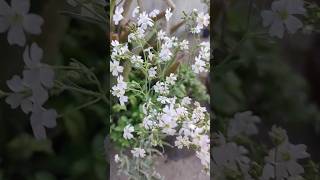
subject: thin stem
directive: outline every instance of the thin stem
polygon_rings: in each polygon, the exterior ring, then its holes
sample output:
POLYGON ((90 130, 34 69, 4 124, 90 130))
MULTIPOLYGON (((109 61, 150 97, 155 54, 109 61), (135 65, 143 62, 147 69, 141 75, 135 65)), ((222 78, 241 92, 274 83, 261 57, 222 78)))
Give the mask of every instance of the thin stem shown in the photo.
POLYGON ((99 20, 105 21, 106 18, 97 13, 93 10, 89 8, 89 7, 85 5, 81 2, 78 0, 73 0, 75 1, 81 6, 90 12, 97 17, 101 19, 99 20))
POLYGON ((101 99, 102 98, 97 98, 93 100, 88 102, 73 109, 68 112, 62 114, 57 117, 60 118, 61 118, 71 111, 75 111, 85 108, 94 104, 100 101, 101 99))

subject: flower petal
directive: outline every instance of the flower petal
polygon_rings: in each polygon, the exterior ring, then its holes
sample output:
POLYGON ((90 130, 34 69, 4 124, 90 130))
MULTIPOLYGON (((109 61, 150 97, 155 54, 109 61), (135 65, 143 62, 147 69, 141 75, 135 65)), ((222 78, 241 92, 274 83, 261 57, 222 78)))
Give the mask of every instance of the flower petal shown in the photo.
POLYGON ((7 81, 7 84, 10 89, 15 92, 22 92, 24 89, 23 81, 22 80, 18 75, 14 75, 11 79, 7 81))
POLYGON ((262 11, 261 14, 261 15, 263 19, 263 26, 267 26, 271 25, 274 20, 275 16, 275 13, 274 12, 265 10, 266 11, 262 11))
POLYGON ((32 43, 30 50, 31 60, 36 64, 34 65, 39 65, 40 62, 43 56, 43 50, 39 47, 37 43, 32 43))
POLYGON ((5 0, 0 0, 0 15, 8 15, 9 14, 11 10, 10 7, 5 0))
POLYGON ((45 127, 52 128, 56 126, 56 124, 57 112, 53 109, 48 109, 50 110, 45 110, 47 111, 43 112, 43 120, 42 120, 43 122, 42 123, 45 127))
POLYGON ((28 12, 30 8, 30 0, 11 0, 11 6, 13 10, 14 11, 18 13, 24 14, 28 13, 28 12))
POLYGON ((23 112, 27 114, 32 111, 33 104, 32 103, 27 97, 26 99, 24 99, 21 103, 21 108, 23 112))
POLYGON ((287 10, 289 14, 304 14, 306 13, 306 9, 304 7, 304 1, 300 0, 290 0, 287 5, 287 10))
POLYGON ((287 28, 288 32, 292 34, 296 32, 298 30, 303 27, 303 23, 297 18, 291 15, 290 15, 284 22, 287 28))
POLYGON ((9 23, 8 19, 4 17, 0 17, 0 33, 6 32, 7 31, 9 27, 9 23))
POLYGON ((283 37, 284 31, 284 26, 281 20, 279 19, 275 19, 275 20, 272 24, 270 28, 269 32, 271 36, 275 36, 281 38, 283 37))
POLYGON ((272 6, 271 4, 271 9, 276 12, 280 12, 279 11, 281 12, 286 10, 286 4, 287 4, 285 0, 280 0, 278 1, 273 1, 272 6))
POLYGON ((47 67, 49 68, 44 67, 46 68, 41 68, 40 71, 40 80, 43 85, 48 88, 49 88, 53 87, 54 83, 54 72, 51 68, 47 67))
POLYGON ((5 100, 6 103, 10 105, 12 109, 14 109, 18 107, 19 107, 20 104, 23 99, 23 95, 18 93, 12 93, 14 94, 10 94, 5 100))
POLYGON ((41 26, 44 22, 43 18, 41 16, 34 14, 28 14, 24 16, 23 26, 26 31, 27 32, 31 34, 39 34, 43 31, 41 31, 41 26))
POLYGON ((24 34, 22 25, 14 25, 12 26, 11 26, 8 32, 8 36, 7 38, 10 45, 15 45, 24 46, 26 42, 26 39, 25 34, 24 34))

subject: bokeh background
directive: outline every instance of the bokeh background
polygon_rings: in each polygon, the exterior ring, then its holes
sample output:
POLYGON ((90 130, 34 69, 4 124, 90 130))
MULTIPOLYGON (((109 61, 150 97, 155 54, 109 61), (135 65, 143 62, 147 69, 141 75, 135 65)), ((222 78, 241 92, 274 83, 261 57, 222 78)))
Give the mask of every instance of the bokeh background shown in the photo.
MULTIPOLYGON (((80 111, 72 111, 73 108, 87 101, 86 97, 78 94, 72 94, 66 91, 59 95, 51 94, 47 106, 54 108, 61 113, 65 113, 64 118, 58 118, 56 127, 47 131, 48 135, 48 139, 44 140, 36 140, 33 136, 29 118, 19 109, 11 109, 9 105, 5 103, 3 99, 0 100, 0 180, 54 180, 63 179, 67 180, 89 179, 104 180, 108 177, 107 173, 108 171, 104 146, 104 140, 107 133, 107 118, 106 105, 102 103, 80 111)), ((95 67, 94 71, 98 76, 100 80, 106 87, 107 81, 107 67, 106 59, 108 51, 108 46, 106 40, 106 28, 99 25, 78 19, 65 14, 65 12, 79 13, 78 7, 73 7, 64 0, 31 0, 31 12, 38 14, 43 17, 42 34, 38 36, 28 36, 27 43, 36 42, 44 49, 44 56, 42 61, 48 64, 63 65, 67 65, 71 58, 75 58, 89 67, 95 67)), ((6 81, 16 74, 21 74, 24 64, 22 59, 22 55, 24 48, 17 46, 10 46, 7 41, 7 33, 0 33, 0 90, 9 91, 6 81)), ((72 78, 72 75, 57 73, 56 77, 72 78)), ((82 82, 85 87, 85 82, 78 81, 81 85, 82 82)))

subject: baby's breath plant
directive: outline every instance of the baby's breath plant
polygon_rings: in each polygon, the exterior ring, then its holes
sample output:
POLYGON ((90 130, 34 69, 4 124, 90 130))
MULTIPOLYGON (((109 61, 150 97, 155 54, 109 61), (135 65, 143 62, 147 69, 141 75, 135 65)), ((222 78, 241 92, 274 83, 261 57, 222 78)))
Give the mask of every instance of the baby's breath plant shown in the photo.
POLYGON ((121 4, 115 5, 111 20, 114 24, 115 31, 112 32, 110 72, 114 78, 111 90, 114 104, 112 108, 110 136, 114 144, 118 147, 119 151, 114 158, 119 168, 119 172, 125 175, 130 179, 164 179, 161 175, 156 172, 154 165, 156 158, 163 155, 165 146, 172 146, 178 149, 186 148, 193 149, 203 165, 203 169, 208 172, 210 164, 210 158, 209 149, 210 141, 209 137, 210 125, 209 115, 205 107, 208 98, 204 87, 195 76, 208 72, 210 55, 210 43, 200 39, 200 32, 209 25, 209 17, 207 13, 195 10, 189 15, 185 13, 183 19, 189 32, 191 32, 193 39, 191 44, 187 39, 183 39, 173 36, 163 26, 163 22, 168 23, 171 18, 173 9, 169 8, 163 11, 162 20, 160 11, 156 9, 149 12, 143 11, 141 7, 135 7, 132 14, 126 17, 125 12, 121 4), (165 139, 170 136, 176 137, 173 145, 169 144, 165 139), (120 30, 126 30, 127 34, 123 35, 120 30), (127 21, 126 27, 122 25, 127 21))

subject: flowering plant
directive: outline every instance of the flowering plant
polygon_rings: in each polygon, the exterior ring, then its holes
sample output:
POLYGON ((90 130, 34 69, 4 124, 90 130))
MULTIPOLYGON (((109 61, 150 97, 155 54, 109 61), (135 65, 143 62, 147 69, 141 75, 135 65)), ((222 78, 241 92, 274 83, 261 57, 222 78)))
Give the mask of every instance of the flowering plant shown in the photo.
POLYGON ((200 39, 200 31, 209 26, 209 14, 195 10, 188 14, 184 14, 183 21, 187 24, 186 29, 193 34, 195 46, 191 46, 187 39, 180 40, 174 36, 170 36, 171 32, 162 29, 162 24, 170 22, 174 6, 167 9, 162 12, 156 9, 149 12, 144 11, 142 7, 135 7, 130 15, 123 15, 124 10, 121 4, 118 5, 110 8, 115 10, 110 17, 115 26, 111 27, 112 33, 110 71, 115 78, 111 91, 115 102, 112 108, 110 135, 112 141, 119 147, 120 151, 114 158, 119 167, 119 171, 133 179, 162 179, 152 166, 155 156, 164 154, 161 150, 167 145, 172 146, 166 141, 166 137, 175 136, 174 147, 180 149, 184 147, 194 149, 205 170, 209 173, 210 161, 210 141, 209 137, 210 127, 210 118, 206 108, 201 105, 196 96, 191 97, 193 89, 187 87, 189 83, 197 80, 196 75, 208 72, 210 55, 210 43, 200 39), (130 153, 124 153, 128 148, 130 153), (126 35, 122 36, 126 30, 126 35))

